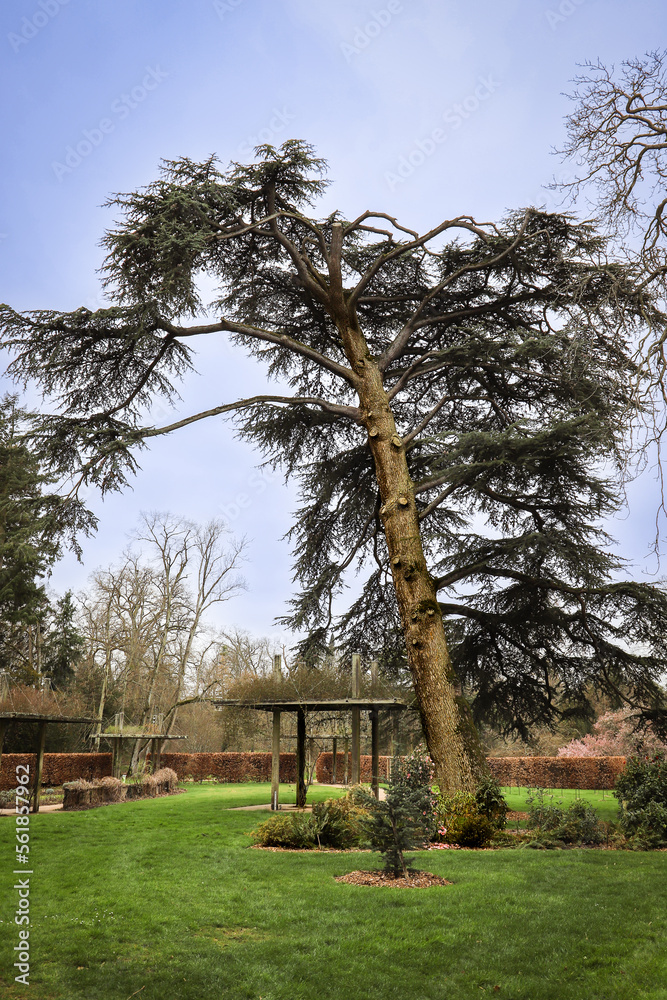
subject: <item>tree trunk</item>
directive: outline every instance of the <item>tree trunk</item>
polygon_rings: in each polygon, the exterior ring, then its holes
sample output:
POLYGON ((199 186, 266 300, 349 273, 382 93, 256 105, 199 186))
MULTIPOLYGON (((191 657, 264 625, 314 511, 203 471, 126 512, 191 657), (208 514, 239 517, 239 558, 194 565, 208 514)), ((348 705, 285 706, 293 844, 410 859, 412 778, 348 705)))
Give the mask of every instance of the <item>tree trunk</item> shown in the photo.
POLYGON ((413 483, 409 474, 405 448, 397 431, 379 370, 369 357, 363 363, 364 374, 360 398, 382 500, 380 515, 384 528, 400 617, 406 641, 408 663, 412 674, 426 742, 435 767, 437 783, 442 790, 473 790, 486 768, 484 756, 470 714, 469 706, 457 692, 458 683, 449 654, 434 582, 427 569, 421 540, 413 483))
POLYGON ((357 388, 363 423, 367 431, 382 502, 380 514, 385 533, 398 606, 425 739, 435 770, 435 780, 443 791, 472 790, 488 769, 468 705, 457 691, 458 683, 449 654, 434 581, 428 572, 421 539, 413 483, 409 473, 405 446, 398 434, 381 372, 375 359, 371 357, 361 329, 350 315, 345 304, 339 268, 340 252, 335 243, 343 238, 334 232, 332 239, 331 304, 347 357, 358 379, 357 388))

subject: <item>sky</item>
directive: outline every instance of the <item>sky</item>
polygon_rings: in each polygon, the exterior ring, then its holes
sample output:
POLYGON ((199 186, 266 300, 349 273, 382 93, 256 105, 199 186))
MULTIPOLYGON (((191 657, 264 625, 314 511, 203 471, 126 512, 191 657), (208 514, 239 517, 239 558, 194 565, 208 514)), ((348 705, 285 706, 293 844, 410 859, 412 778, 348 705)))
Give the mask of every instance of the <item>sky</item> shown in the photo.
MULTIPOLYGON (((103 203, 114 192, 134 190, 156 178, 159 160, 188 156, 196 161, 216 152, 222 164, 250 161, 255 144, 297 138, 309 140, 329 163, 330 186, 316 213, 321 216, 338 207, 350 218, 369 208, 390 213, 412 229, 426 229, 453 215, 470 214, 483 221, 497 221, 507 211, 533 204, 558 209, 557 197, 545 188, 553 177, 567 181, 572 173, 552 151, 564 142, 564 121, 578 64, 599 59, 609 65, 667 45, 667 9, 660 0, 639 0, 630 7, 625 0, 411 0, 366 2, 299 0, 5 0, 0 7, 1 130, 4 138, 0 180, 0 300, 17 309, 99 307, 105 305, 98 272, 104 256, 99 242, 115 216, 103 203)), ((116 563, 143 511, 169 511, 199 522, 225 517, 231 531, 248 538, 247 591, 222 608, 218 623, 278 639, 285 638, 274 623, 293 591, 289 545, 284 538, 299 497, 280 475, 257 470, 262 457, 234 438, 228 422, 204 421, 155 442, 140 456, 141 468, 129 490, 103 499, 91 491, 86 500, 100 519, 96 536, 85 541, 82 564, 69 554, 55 567, 50 584, 55 593, 84 588, 91 571, 116 563)), ((151 417, 158 423, 268 389, 263 370, 221 339, 197 349, 198 372, 186 378, 175 410, 157 406, 151 417)), ((652 581, 659 566, 650 554, 659 492, 650 471, 629 489, 629 506, 610 528, 636 577, 652 581)), ((13 389, 3 377, 0 391, 13 389)))

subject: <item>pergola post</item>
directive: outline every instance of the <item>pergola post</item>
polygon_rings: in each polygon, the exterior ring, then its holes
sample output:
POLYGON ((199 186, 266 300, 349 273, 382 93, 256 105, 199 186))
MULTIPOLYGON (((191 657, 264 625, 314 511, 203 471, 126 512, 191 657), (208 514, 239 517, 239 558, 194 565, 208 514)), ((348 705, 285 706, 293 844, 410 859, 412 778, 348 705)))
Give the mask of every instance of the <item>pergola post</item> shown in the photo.
POLYGON ((273 710, 272 746, 271 792, 271 809, 275 810, 279 809, 279 792, 280 770, 280 739, 281 715, 280 711, 273 710))
MULTIPOLYGON (((272 720, 272 756, 271 779, 271 810, 279 809, 280 756, 280 711, 274 709, 272 720)), ((278 682, 282 679, 281 662, 281 654, 275 654, 273 660, 273 680, 278 682)))
POLYGON ((370 711, 371 725, 371 744, 372 766, 372 791, 377 800, 379 798, 379 733, 378 716, 379 714, 377 708, 370 711))
MULTIPOLYGON (((361 712, 359 707, 352 707, 351 712, 351 751, 352 755, 351 770, 351 780, 353 785, 359 784, 361 779, 360 749, 361 712)), ((352 698, 357 699, 361 698, 361 655, 356 653, 352 655, 352 698)))
POLYGON ((297 781, 296 804, 298 808, 303 808, 306 802, 305 764, 306 748, 306 717, 305 710, 300 707, 297 712, 297 750, 296 754, 297 772, 297 781))
POLYGON ((46 729, 47 722, 39 722, 39 728, 37 754, 36 769, 33 796, 34 794, 32 813, 39 813, 39 798, 41 787, 46 729))
POLYGON ((332 740, 332 782, 335 786, 336 783, 337 771, 337 738, 335 735, 332 740))
POLYGON ((151 773, 154 774, 159 767, 159 741, 156 739, 151 739, 151 773))
POLYGON ((391 754, 392 758, 399 755, 399 717, 397 712, 392 712, 392 726, 391 749, 391 754))
POLYGON ((0 770, 1 772, 2 757, 4 738, 7 727, 10 721, 6 719, 0 719, 0 770))

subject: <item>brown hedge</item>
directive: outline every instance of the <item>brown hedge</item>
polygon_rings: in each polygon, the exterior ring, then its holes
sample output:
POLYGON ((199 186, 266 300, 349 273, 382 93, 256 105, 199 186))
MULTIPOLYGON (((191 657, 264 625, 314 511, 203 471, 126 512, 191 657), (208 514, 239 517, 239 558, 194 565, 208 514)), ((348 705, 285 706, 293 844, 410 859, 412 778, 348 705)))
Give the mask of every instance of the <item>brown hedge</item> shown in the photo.
MULTIPOLYGON (((112 769, 112 753, 45 753, 42 776, 42 787, 51 787, 60 786, 66 782, 82 778, 89 780, 110 776, 112 769)), ((37 755, 33 753, 9 753, 2 755, 2 763, 0 773, 0 790, 7 790, 16 786, 16 769, 18 765, 27 765, 30 769, 30 784, 32 785, 36 769, 37 755)))
MULTIPOLYGON (((333 752, 322 752, 318 757, 316 763, 316 777, 318 782, 328 784, 333 783, 333 752)), ((361 755, 361 782, 370 783, 372 779, 372 757, 368 755, 361 755)), ((381 781, 387 781, 389 776, 391 757, 387 756, 379 756, 379 776, 381 781)), ((336 783, 342 783, 345 771, 345 753, 336 753, 336 783)), ((348 780, 350 780, 351 772, 351 754, 348 754, 348 780)))
MULTIPOLYGON (((199 780, 212 776, 222 782, 271 781, 271 753, 253 752, 242 753, 220 752, 218 753, 164 753, 160 755, 161 766, 173 769, 180 780, 190 777, 199 780)), ((292 753, 280 753, 280 781, 286 783, 296 783, 296 755, 292 753)))
MULTIPOLYGON (((558 788, 596 789, 613 789, 616 779, 625 766, 625 757, 503 757, 487 759, 491 771, 501 785, 558 788)), ((188 777, 202 779, 212 775, 222 782, 271 781, 271 753, 162 753, 161 766, 172 768, 181 780, 188 777)), ((44 755, 43 787, 57 786, 80 778, 92 780, 111 775, 111 753, 48 753, 44 755)), ((0 790, 15 788, 17 764, 30 766, 31 785, 35 771, 36 755, 32 753, 19 754, 3 754, 0 775, 0 790)), ((280 781, 286 783, 296 783, 296 754, 280 753, 280 781)), ((316 779, 322 783, 332 783, 333 754, 329 752, 319 754, 316 764, 316 779)), ((372 759, 368 754, 361 757, 361 781, 370 783, 372 759)), ((389 776, 390 757, 380 756, 380 778, 385 781, 389 776)), ((345 754, 337 753, 337 782, 341 782, 344 774, 345 754)), ((348 776, 351 772, 351 758, 348 754, 348 776)))
POLYGON ((625 766, 626 757, 536 757, 506 757, 486 758, 492 774, 502 786, 589 789, 613 789, 617 778, 625 766))

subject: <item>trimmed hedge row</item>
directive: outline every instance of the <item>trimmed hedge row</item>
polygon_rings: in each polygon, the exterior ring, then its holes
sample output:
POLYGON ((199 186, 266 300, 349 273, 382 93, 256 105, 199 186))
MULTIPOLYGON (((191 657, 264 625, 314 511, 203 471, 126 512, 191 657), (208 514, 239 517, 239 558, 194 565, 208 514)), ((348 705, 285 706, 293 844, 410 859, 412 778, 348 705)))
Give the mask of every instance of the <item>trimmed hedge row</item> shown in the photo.
MULTIPOLYGON (((222 782, 271 781, 272 753, 255 752, 239 753, 221 752, 219 753, 161 753, 160 758, 162 766, 174 769, 180 781, 185 778, 204 779, 211 775, 222 782)), ((280 781, 286 783, 296 783, 296 753, 280 753, 280 781)))
POLYGON ((625 766, 626 757, 536 757, 505 757, 487 758, 491 772, 501 786, 522 786, 552 788, 596 789, 613 789, 617 778, 625 766))
MULTIPOLYGON (((319 754, 316 763, 316 777, 318 782, 328 784, 333 783, 333 752, 324 752, 319 754)), ((361 781, 365 783, 370 783, 372 779, 372 756, 363 754, 360 761, 361 781)), ((379 756, 379 777, 381 781, 389 780, 391 757, 387 756, 379 756)), ((344 779, 345 769, 345 753, 336 753, 336 781, 341 784, 344 779)), ((351 754, 348 753, 348 781, 351 781, 351 754)))
MULTIPOLYGON (((42 787, 60 786, 67 782, 82 778, 88 780, 93 780, 112 775, 112 757, 111 753, 45 753, 42 774, 42 787)), ((7 790, 16 787, 16 769, 18 765, 28 766, 30 770, 30 782, 32 786, 38 756, 34 753, 9 753, 2 755, 2 763, 0 773, 0 790, 7 790)))
MULTIPOLYGON (((487 759, 491 772, 501 785, 585 789, 613 789, 616 779, 625 766, 626 757, 535 757, 493 757, 487 759)), ((246 753, 163 753, 160 758, 162 766, 174 769, 180 781, 186 778, 204 779, 211 775, 223 782, 271 781, 271 753, 250 752, 246 753)), ((112 757, 110 753, 46 753, 44 757, 42 786, 58 786, 80 778, 90 781, 111 775, 112 757)), ((36 755, 32 753, 19 754, 3 754, 0 775, 0 791, 15 787, 17 764, 29 765, 32 779, 36 764, 36 755)), ((316 764, 316 776, 318 783, 332 783, 333 753, 326 752, 319 755, 316 764)), ((280 753, 280 781, 286 783, 296 783, 296 754, 280 753)), ((371 782, 372 757, 364 754, 361 759, 361 781, 371 782)), ((380 778, 385 781, 389 778, 390 756, 380 756, 380 778)), ((345 754, 337 753, 337 782, 342 782, 345 769, 345 754)), ((351 772, 351 760, 348 755, 348 777, 351 772)))

